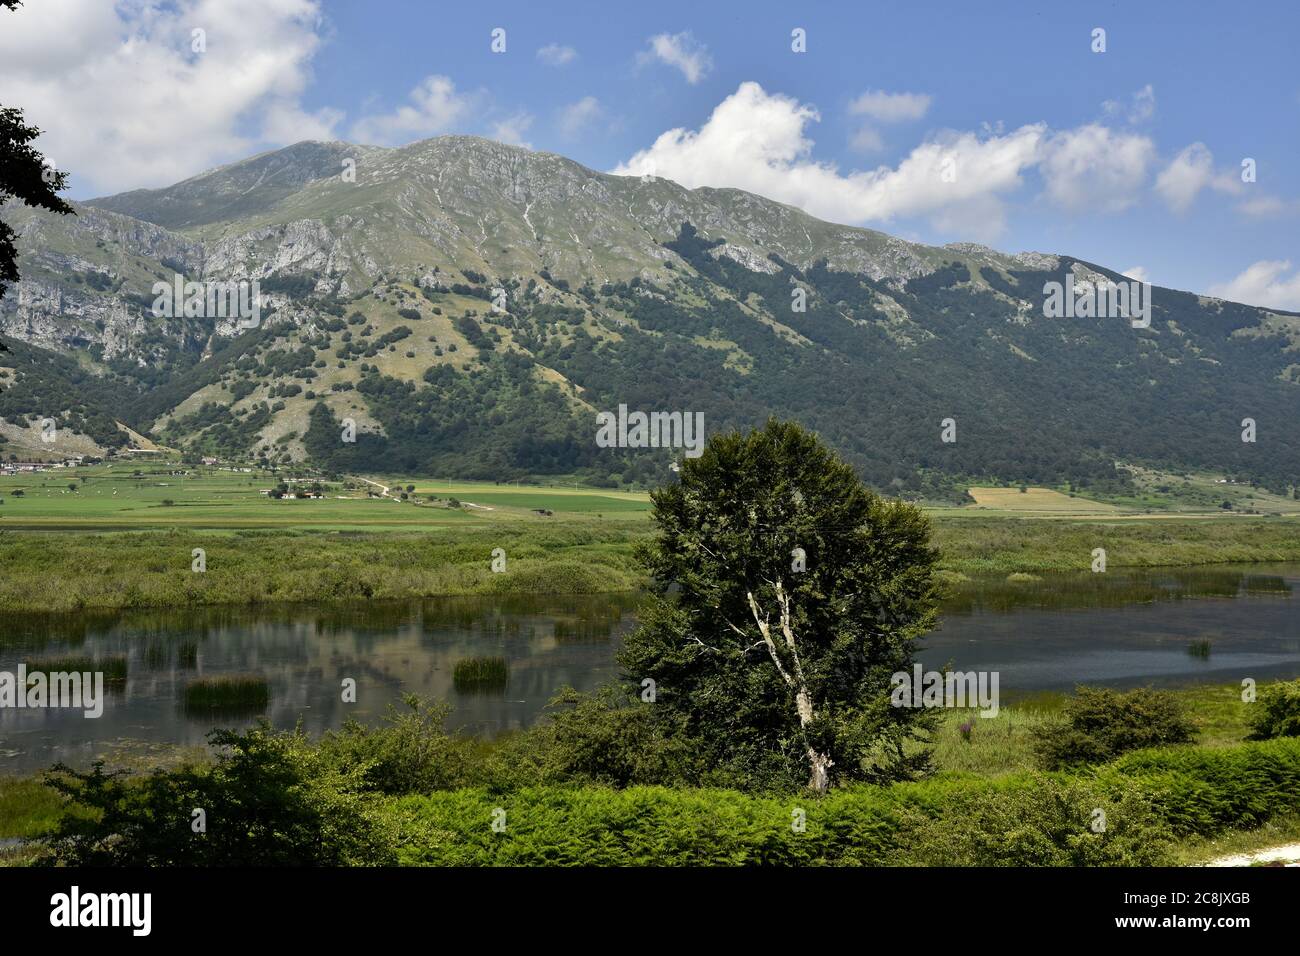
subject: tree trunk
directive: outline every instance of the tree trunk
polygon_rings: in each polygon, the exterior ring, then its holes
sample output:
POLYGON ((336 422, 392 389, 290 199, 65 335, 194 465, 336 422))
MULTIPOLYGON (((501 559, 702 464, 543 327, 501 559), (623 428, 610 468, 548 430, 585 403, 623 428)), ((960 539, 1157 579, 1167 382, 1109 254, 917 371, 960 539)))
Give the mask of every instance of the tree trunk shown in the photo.
POLYGON ((817 793, 825 793, 830 787, 829 769, 834 763, 829 755, 817 753, 811 746, 807 751, 811 766, 811 775, 808 786, 812 790, 817 793))
MULTIPOLYGON (((811 774, 808 787, 815 792, 824 793, 830 788, 829 768, 835 764, 829 754, 818 753, 813 747, 809 746, 807 752, 811 770, 811 774)), ((811 699, 807 689, 801 682, 796 697, 796 705, 802 727, 806 729, 813 719, 814 715, 811 699)))

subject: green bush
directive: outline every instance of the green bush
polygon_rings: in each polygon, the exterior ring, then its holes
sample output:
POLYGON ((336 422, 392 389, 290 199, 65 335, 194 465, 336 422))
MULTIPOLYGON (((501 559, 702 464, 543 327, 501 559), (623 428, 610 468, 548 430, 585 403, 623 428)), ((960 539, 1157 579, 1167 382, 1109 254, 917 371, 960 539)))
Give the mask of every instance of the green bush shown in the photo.
POLYGON ((1155 866, 1169 863, 1170 834, 1147 793, 1134 783, 1122 782, 1109 790, 1089 781, 1034 774, 1007 785, 996 785, 957 794, 944 805, 942 816, 925 818, 909 833, 910 859, 917 864, 941 866, 1155 866))
POLYGON ((744 794, 734 790, 649 787, 531 786, 503 793, 483 786, 389 801, 385 815, 400 836, 399 858, 403 864, 458 865, 964 865, 1047 866, 1156 865, 1168 862, 1168 846, 1174 838, 1258 825, 1270 819, 1300 812, 1300 740, 1285 739, 1225 748, 1156 749, 1129 755, 1083 776, 1036 773, 1018 774, 995 781, 956 775, 883 787, 853 784, 818 799, 806 793, 785 796, 744 794), (501 831, 491 828, 496 812, 504 812, 501 831), (1097 810, 1104 811, 1104 828, 1097 832, 1097 810), (801 810, 803 831, 795 829, 801 810))
POLYGON ((1288 682, 1280 682, 1265 689, 1260 696, 1256 713, 1252 721, 1252 732, 1249 739, 1262 740, 1283 737, 1300 737, 1300 679, 1288 682))
POLYGON ((345 774, 356 774, 365 790, 391 795, 428 792, 470 784, 469 772, 474 760, 475 743, 471 739, 449 735, 445 729, 445 722, 451 711, 450 705, 425 701, 414 695, 403 697, 404 710, 390 707, 382 725, 371 727, 349 719, 340 730, 326 733, 319 744, 324 759, 345 774))
POLYGON ((1064 706, 1062 720, 1049 723, 1035 730, 1035 751, 1048 770, 1105 762, 1129 751, 1194 741, 1196 730, 1178 698, 1172 693, 1145 688, 1123 692, 1110 689, 1080 686, 1064 706))
POLYGON ((1132 754, 1097 770, 1097 779, 1103 786, 1116 787, 1137 779, 1152 797, 1153 805, 1176 835, 1209 835, 1226 828, 1253 828, 1275 817, 1300 812, 1300 739, 1284 738, 1226 748, 1193 747, 1150 750, 1132 754))
POLYGON ((477 788, 397 800, 390 804, 391 821, 402 834, 399 858, 403 864, 452 865, 672 866, 961 865, 1056 866, 1151 865, 1167 861, 1168 832, 1142 790, 1130 784, 1113 794, 1081 781, 1063 781, 1039 774, 996 784, 964 778, 880 787, 855 785, 824 796, 756 796, 715 789, 532 787, 506 795, 477 788), (1094 810, 1106 811, 1104 832, 1093 832, 1094 810))
POLYGON ((213 730, 208 739, 217 756, 211 767, 188 767, 132 778, 123 772, 105 772, 101 761, 83 774, 60 764, 46 775, 46 784, 70 799, 72 810, 45 840, 45 862, 79 866, 380 865, 394 860, 389 832, 360 796, 358 776, 339 771, 299 734, 274 733, 265 724, 245 733, 213 730), (204 811, 205 832, 196 832, 195 809, 204 811))
POLYGON ((583 783, 623 787, 648 784, 689 785, 700 782, 684 739, 671 733, 658 710, 609 685, 592 694, 582 694, 565 687, 551 700, 548 720, 499 744, 483 766, 483 781, 498 791, 542 783, 583 783))

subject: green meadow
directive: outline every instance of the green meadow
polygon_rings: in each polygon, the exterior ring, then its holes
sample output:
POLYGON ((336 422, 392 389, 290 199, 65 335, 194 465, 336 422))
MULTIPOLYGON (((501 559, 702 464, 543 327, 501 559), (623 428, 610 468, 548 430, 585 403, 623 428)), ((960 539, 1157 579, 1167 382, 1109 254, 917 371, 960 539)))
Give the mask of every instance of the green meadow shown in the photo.
MULTIPOLYGON (((496 593, 589 593, 637 589, 647 584, 635 560, 635 545, 650 536, 650 499, 645 493, 561 485, 527 486, 369 474, 321 484, 321 498, 269 497, 283 476, 165 463, 120 463, 0 477, 0 609, 43 611, 377 599, 496 593), (506 553, 506 571, 494 574, 490 560, 498 547, 506 553), (195 548, 203 552, 204 571, 195 571, 195 548)), ((1142 515, 1120 511, 1104 516, 1023 517, 973 508, 929 509, 942 568, 953 575, 1088 571, 1095 547, 1105 548, 1110 568, 1300 561, 1300 517, 1142 515)), ((308 480, 287 482, 290 488, 310 487, 308 480)))

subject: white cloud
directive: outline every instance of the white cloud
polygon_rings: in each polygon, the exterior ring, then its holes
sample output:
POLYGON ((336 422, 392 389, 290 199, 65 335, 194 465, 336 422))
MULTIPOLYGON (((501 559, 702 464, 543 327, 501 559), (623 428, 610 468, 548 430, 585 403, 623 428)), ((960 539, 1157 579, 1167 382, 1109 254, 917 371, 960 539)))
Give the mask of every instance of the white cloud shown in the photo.
POLYGON ((1213 157, 1210 151, 1203 143, 1196 142, 1183 149, 1157 177, 1155 189, 1173 211, 1180 212, 1186 211, 1199 193, 1213 179, 1213 157))
POLYGON ((781 94, 768 94, 757 83, 746 82, 718 105, 700 130, 670 129, 612 172, 623 175, 653 174, 666 177, 689 187, 730 185, 800 207, 815 216, 839 222, 888 221, 898 216, 929 215, 939 225, 989 239, 1002 229, 1004 215, 1000 196, 1022 185, 1021 172, 1036 161, 1045 129, 1042 125, 1026 126, 1002 136, 980 137, 973 133, 950 133, 919 145, 898 167, 843 174, 832 164, 812 160, 813 141, 804 135, 806 124, 820 119, 816 109, 781 94), (950 183, 943 174, 947 168, 956 172, 950 183))
MULTIPOLYGON (((1242 195, 1244 188, 1236 173, 1230 170, 1215 172, 1212 152, 1204 144, 1197 142, 1185 147, 1156 178, 1155 189, 1172 211, 1179 213, 1187 211, 1201 191, 1207 187, 1231 195, 1242 195)), ((1242 204, 1238 208, 1250 215, 1267 214, 1275 210, 1267 206, 1267 196, 1242 204)))
POLYGON ((568 46, 552 43, 537 49, 536 56, 543 64, 556 67, 565 65, 573 61, 577 56, 576 50, 568 46))
POLYGON ((332 110, 306 111, 300 99, 311 78, 310 63, 320 44, 322 27, 318 0, 179 0, 166 6, 139 0, 62 0, 56 3, 29 3, 3 15, 0 49, 5 104, 22 106, 29 121, 45 130, 36 146, 96 192, 174 182, 203 169, 251 153, 259 146, 305 135, 330 138, 340 115, 332 110), (191 51, 193 28, 205 30, 206 52, 191 51))
MULTIPOLYGON (((878 123, 896 123, 920 119, 927 112, 932 99, 928 94, 912 93, 893 93, 876 90, 864 92, 849 104, 849 113, 856 116, 864 116, 878 123)), ((884 148, 884 139, 873 125, 865 124, 858 129, 851 141, 851 148, 864 153, 877 152, 884 148)))
POLYGON ((351 136, 360 142, 381 145, 398 144, 444 132, 469 112, 475 100, 473 96, 458 93, 452 80, 446 76, 429 75, 409 94, 410 102, 399 107, 391 113, 365 117, 352 125, 351 136))
POLYGON ((1119 133, 1099 124, 1088 125, 1055 133, 1045 142, 1041 165, 1048 198, 1069 211, 1118 212, 1134 204, 1146 179, 1149 167, 1155 156, 1155 146, 1148 137, 1127 133, 1119 133))
POLYGON ((1209 295, 1247 304, 1282 309, 1290 311, 1300 311, 1300 270, 1287 275, 1291 270, 1291 262, 1287 260, 1262 260, 1254 263, 1241 273, 1228 282, 1212 286, 1206 291, 1209 295))
POLYGON ((697 42, 689 31, 671 35, 666 33, 655 35, 649 39, 649 49, 638 54, 638 63, 643 64, 657 60, 680 70, 688 82, 693 85, 699 82, 712 68, 713 62, 704 45, 697 42))
POLYGON ((870 126, 863 126, 855 132, 850 142, 850 146, 856 151, 864 153, 878 152, 884 149, 885 144, 883 138, 875 128, 870 126))
POLYGON ((882 91, 867 91, 851 102, 849 106, 849 112, 854 115, 862 115, 878 122, 887 123, 919 120, 927 112, 932 100, 928 94, 899 92, 893 93, 882 91))
POLYGON ((570 138, 577 136, 585 128, 599 119, 603 113, 602 109, 597 99, 592 96, 587 96, 562 108, 559 117, 559 127, 563 135, 570 138))
POLYGON ((1266 194, 1260 195, 1243 201, 1236 206, 1237 211, 1245 215, 1256 218, 1266 218, 1300 213, 1300 201, 1292 200, 1286 200, 1266 194))
POLYGON ((1155 112, 1156 102, 1153 86, 1148 83, 1144 88, 1121 100, 1109 100, 1103 103, 1102 107, 1105 114, 1113 118, 1125 118, 1130 125, 1144 122, 1152 118, 1155 112))
POLYGON ((1138 265, 1123 271, 1121 274, 1133 280, 1143 283, 1147 283, 1151 282, 1149 272, 1146 267, 1138 265))
POLYGON ((531 144, 523 139, 533 122, 533 117, 526 112, 520 111, 494 123, 492 127, 491 138, 507 144, 531 148, 531 144))

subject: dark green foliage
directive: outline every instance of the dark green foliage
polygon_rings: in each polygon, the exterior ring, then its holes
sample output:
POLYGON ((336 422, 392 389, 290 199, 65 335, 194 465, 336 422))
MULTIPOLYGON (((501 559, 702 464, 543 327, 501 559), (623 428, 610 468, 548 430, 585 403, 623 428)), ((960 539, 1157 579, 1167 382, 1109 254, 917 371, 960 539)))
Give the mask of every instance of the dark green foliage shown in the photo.
MULTIPOLYGON (((0 207, 10 198, 60 214, 74 213, 72 207, 56 194, 66 186, 68 174, 48 166, 44 158, 31 144, 40 134, 40 130, 27 124, 20 109, 0 106, 0 207)), ((17 251, 14 241, 15 233, 9 225, 0 220, 0 298, 4 295, 7 285, 18 280, 17 251)))
POLYGON ((57 354, 13 339, 7 344, 5 364, 14 367, 14 374, 0 391, 0 418, 12 423, 47 417, 53 418, 59 431, 66 430, 86 435, 105 447, 118 448, 128 444, 128 437, 115 425, 114 412, 133 401, 135 389, 116 378, 98 376, 89 371, 74 358, 57 354))
POLYGON ((1064 707, 1063 719, 1038 731, 1035 748, 1046 766, 1051 769, 1108 761, 1128 751, 1193 741, 1197 731, 1176 696, 1168 692, 1142 688, 1126 691, 1080 686, 1064 707))
POLYGON ((651 678, 657 689, 657 705, 678 721, 705 762, 734 786, 785 789, 809 780, 811 752, 831 758, 831 780, 890 780, 909 776, 926 767, 925 751, 904 756, 904 743, 926 737, 924 711, 889 706, 890 675, 910 669, 914 642, 933 625, 935 613, 934 551, 928 546, 929 524, 919 510, 900 502, 885 502, 865 488, 850 468, 813 435, 794 424, 771 421, 761 430, 712 437, 699 458, 685 460, 678 482, 652 493, 657 536, 643 554, 653 579, 654 596, 619 656, 624 675, 635 686, 651 678), (795 698, 805 692, 814 716, 801 718, 795 698), (796 548, 804 552, 807 570, 793 570, 796 548), (754 614, 770 626, 771 644, 765 642, 754 614), (784 636, 782 601, 787 601, 790 637, 784 636))
POLYGON ((264 726, 242 733, 215 730, 207 736, 216 756, 212 767, 157 771, 134 780, 119 773, 106 773, 101 762, 84 774, 59 765, 46 775, 46 783, 71 800, 76 813, 64 816, 55 832, 45 840, 50 862, 78 866, 159 866, 378 865, 392 861, 391 838, 359 796, 359 775, 340 771, 296 734, 276 734, 264 726), (205 811, 206 833, 197 833, 191 828, 196 807, 205 811))
POLYGON ((314 293, 317 279, 309 275, 286 275, 276 274, 259 280, 259 290, 263 293, 282 293, 294 299, 306 298, 314 293))
POLYGON ((1263 691, 1255 705, 1257 709, 1252 721, 1252 732, 1251 739, 1260 740, 1282 737, 1300 737, 1300 680, 1273 684, 1263 691))
POLYGON ((460 316, 455 320, 454 325, 457 331, 461 333, 473 346, 485 351, 490 351, 495 347, 492 339, 484 333, 479 323, 469 316, 460 316))

